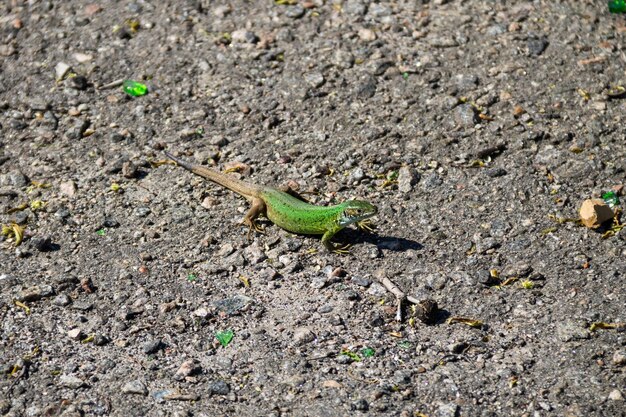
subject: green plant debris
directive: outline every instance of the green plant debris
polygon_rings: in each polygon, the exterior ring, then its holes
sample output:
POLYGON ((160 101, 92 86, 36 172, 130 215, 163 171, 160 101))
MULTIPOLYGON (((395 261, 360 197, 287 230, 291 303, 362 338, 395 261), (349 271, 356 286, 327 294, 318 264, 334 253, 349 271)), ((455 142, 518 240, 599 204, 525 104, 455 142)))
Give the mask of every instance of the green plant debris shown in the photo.
POLYGON ((552 227, 551 227, 541 230, 540 234, 543 235, 547 235, 556 232, 558 229, 558 227, 554 226, 552 227))
POLYGON ((411 347, 411 342, 405 340, 398 343, 398 346, 403 349, 410 349, 411 347))
POLYGON ((20 301, 15 300, 14 303, 16 306, 23 309, 27 315, 30 315, 31 311, 31 310, 27 305, 20 301))
POLYGON ((110 188, 112 192, 117 192, 121 190, 121 186, 117 183, 112 183, 110 188))
POLYGON ((29 185, 26 189, 26 193, 30 194, 31 193, 38 189, 44 189, 49 188, 52 186, 48 183, 44 183, 35 181, 31 181, 31 185, 29 185))
POLYGON ((42 210, 47 204, 48 203, 40 200, 35 200, 30 202, 30 209, 34 212, 40 210, 42 210))
POLYGON ((295 5, 299 2, 296 0, 275 0, 274 3, 276 5, 282 6, 283 5, 295 5))
POLYGON ((572 218, 558 217, 555 215, 551 214, 547 216, 549 217, 548 218, 559 224, 562 224, 570 222, 572 223, 576 223, 576 225, 582 226, 582 222, 580 218, 572 218))
POLYGON ((461 323, 471 327, 480 329, 483 325, 483 322, 479 320, 463 317, 462 317, 455 316, 448 319, 447 322, 449 324, 457 323, 461 323))
POLYGON ((233 331, 229 329, 224 331, 219 331, 215 333, 215 337, 223 347, 225 347, 229 345, 229 344, 232 340, 234 335, 233 331))
POLYGON ((393 185, 398 183, 399 171, 394 170, 389 172, 386 175, 384 174, 379 175, 379 178, 383 178, 384 180, 380 187, 385 188, 393 185))
POLYGON ((622 328, 626 326, 624 323, 613 323, 599 322, 595 322, 590 326, 589 330, 593 332, 599 329, 607 330, 612 329, 618 329, 622 328))
POLYGON ((138 97, 147 94, 148 90, 147 86, 141 83, 130 80, 124 80, 122 87, 124 92, 129 95, 134 97, 138 97))
POLYGON ((91 343, 95 339, 95 335, 93 334, 89 335, 89 336, 82 340, 81 341, 82 344, 91 343))
POLYGON ((10 223, 10 224, 2 226, 1 234, 10 238, 14 238, 14 246, 18 246, 22 243, 23 239, 24 229, 23 227, 15 223, 10 223))
POLYGON ((248 278, 240 274, 239 279, 243 284, 245 288, 249 288, 250 287, 250 283, 248 278))
POLYGON ((534 283, 530 280, 524 280, 520 282, 522 289, 531 289, 534 287, 534 283))
POLYGON ((189 275, 188 273, 187 280, 189 282, 195 282, 197 280, 197 276, 195 274, 191 273, 189 275))
POLYGON ((362 360, 360 356, 356 353, 352 352, 348 350, 343 350, 339 353, 342 355, 349 357, 354 361, 359 362, 362 360))
POLYGON ((96 231, 96 233, 97 235, 101 236, 105 236, 106 234, 106 230, 103 228, 102 228, 96 231))
POLYGON ((602 198, 607 205, 612 208, 619 205, 620 203, 619 199, 617 195, 614 191, 610 191, 603 194, 602 193, 602 198))
POLYGON ((361 350, 360 352, 365 358, 374 356, 375 354, 375 350, 372 348, 366 347, 362 349, 361 350))
POLYGON ((28 203, 24 203, 20 205, 13 208, 8 209, 6 212, 6 214, 11 214, 17 212, 19 212, 25 210, 29 208, 29 204, 28 203))

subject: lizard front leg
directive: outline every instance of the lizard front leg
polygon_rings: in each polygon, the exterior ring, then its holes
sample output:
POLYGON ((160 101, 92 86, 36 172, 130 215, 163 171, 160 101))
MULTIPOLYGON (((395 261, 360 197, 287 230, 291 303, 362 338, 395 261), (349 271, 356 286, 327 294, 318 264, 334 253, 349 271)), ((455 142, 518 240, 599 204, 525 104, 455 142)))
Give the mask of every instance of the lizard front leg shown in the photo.
POLYGON ((327 230, 323 235, 321 241, 325 248, 330 252, 341 254, 345 254, 349 253, 348 249, 349 249, 351 245, 338 245, 331 243, 330 239, 343 228, 337 225, 327 230))
POLYGON ((257 224, 256 220, 260 214, 266 216, 266 204, 261 198, 255 197, 251 202, 251 206, 244 218, 243 223, 244 224, 249 227, 248 239, 251 231, 253 230, 260 233, 263 233, 263 229, 257 224))

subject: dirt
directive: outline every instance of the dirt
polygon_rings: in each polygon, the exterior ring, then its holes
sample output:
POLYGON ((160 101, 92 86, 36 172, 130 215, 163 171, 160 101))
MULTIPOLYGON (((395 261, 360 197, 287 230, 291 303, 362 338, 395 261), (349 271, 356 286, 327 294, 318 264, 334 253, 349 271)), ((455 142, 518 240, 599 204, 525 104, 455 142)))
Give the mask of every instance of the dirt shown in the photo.
POLYGON ((624 416, 626 388, 626 231, 613 223, 594 231, 575 222, 582 201, 623 186, 626 166, 624 16, 610 14, 605 1, 347 1, 249 2, 169 1, 65 2, 9 0, 0 5, 0 221, 8 227, 0 243, 0 416, 205 416, 624 416), (375 231, 344 229, 335 240, 352 244, 349 256, 324 252, 319 237, 293 235, 265 221, 265 234, 250 234, 240 223, 249 205, 244 199, 165 161, 163 149, 199 164, 238 171, 231 174, 257 184, 297 186, 313 204, 325 205, 358 197, 379 207, 375 231), (147 95, 131 98, 116 81, 130 78, 148 85, 147 95), (379 282, 386 277, 408 296, 396 321, 396 297, 379 282), (24 228, 23 242, 17 247, 15 233, 14 222, 24 228))

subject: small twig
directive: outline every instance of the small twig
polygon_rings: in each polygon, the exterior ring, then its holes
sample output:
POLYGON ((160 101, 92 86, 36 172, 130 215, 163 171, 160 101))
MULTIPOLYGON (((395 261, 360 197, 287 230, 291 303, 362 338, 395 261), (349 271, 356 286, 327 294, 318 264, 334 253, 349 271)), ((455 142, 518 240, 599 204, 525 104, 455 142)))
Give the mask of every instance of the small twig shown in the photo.
POLYGON ((119 79, 114 81, 103 85, 98 88, 98 90, 110 89, 118 87, 122 85, 124 81, 124 79, 119 79))
POLYGON ((379 270, 376 274, 380 283, 389 291, 396 297, 397 302, 396 321, 401 322, 402 320, 402 303, 407 297, 405 293, 396 285, 388 278, 385 276, 384 271, 379 270))

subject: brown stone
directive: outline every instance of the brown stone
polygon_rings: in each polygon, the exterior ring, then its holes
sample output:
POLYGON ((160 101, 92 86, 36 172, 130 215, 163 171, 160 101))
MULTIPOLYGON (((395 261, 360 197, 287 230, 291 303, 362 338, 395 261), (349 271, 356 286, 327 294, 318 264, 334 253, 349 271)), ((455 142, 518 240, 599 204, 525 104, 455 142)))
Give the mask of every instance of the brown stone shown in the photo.
POLYGON ((598 228, 605 222, 613 218, 614 214, 611 208, 601 199, 588 199, 583 202, 579 212, 581 220, 586 227, 594 229, 598 228))

